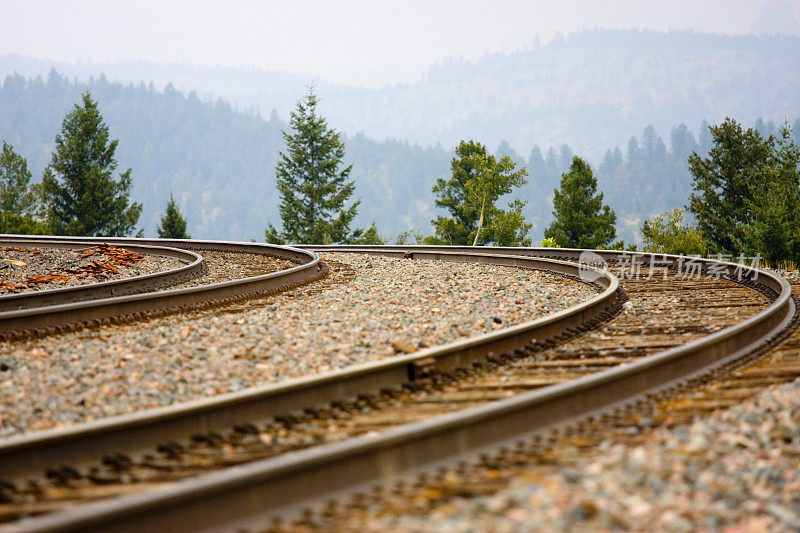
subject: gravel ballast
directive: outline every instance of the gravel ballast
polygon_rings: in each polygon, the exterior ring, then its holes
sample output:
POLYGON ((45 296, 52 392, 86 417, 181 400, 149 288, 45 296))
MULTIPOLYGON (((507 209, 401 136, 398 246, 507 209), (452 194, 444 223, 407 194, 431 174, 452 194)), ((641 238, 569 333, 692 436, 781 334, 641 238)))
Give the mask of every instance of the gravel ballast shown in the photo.
POLYGON ((47 338, 0 345, 0 402, 5 407, 0 415, 0 437, 71 424, 243 389, 251 386, 338 369, 468 337, 524 322, 579 303, 597 293, 596 289, 562 277, 534 271, 498 266, 327 253, 320 255, 331 267, 331 275, 321 281, 274 297, 252 300, 231 307, 163 317, 127 325, 86 330, 47 338))
POLYGON ((0 248, 0 294, 19 293, 83 285, 150 274, 178 268, 184 264, 177 259, 152 255, 143 255, 118 247, 88 247, 76 250, 49 248, 7 248, 0 248))
POLYGON ((206 266, 206 273, 179 284, 171 285, 168 289, 176 289, 210 284, 270 273, 291 268, 298 265, 288 260, 260 254, 246 254, 229 252, 209 251, 198 251, 203 256, 206 266))
MULTIPOLYGON (((510 487, 488 497, 452 500, 423 515, 409 515, 378 518, 358 526, 364 531, 464 532, 493 531, 668 531, 672 532, 719 531, 730 533, 785 531, 797 531, 800 523, 800 380, 788 384, 771 387, 754 398, 730 409, 717 411, 710 416, 697 418, 693 423, 653 430, 640 445, 605 443, 592 454, 574 452, 574 459, 544 471, 540 468, 522 469, 510 487)), ((562 450, 560 456, 569 456, 569 450, 562 450)))

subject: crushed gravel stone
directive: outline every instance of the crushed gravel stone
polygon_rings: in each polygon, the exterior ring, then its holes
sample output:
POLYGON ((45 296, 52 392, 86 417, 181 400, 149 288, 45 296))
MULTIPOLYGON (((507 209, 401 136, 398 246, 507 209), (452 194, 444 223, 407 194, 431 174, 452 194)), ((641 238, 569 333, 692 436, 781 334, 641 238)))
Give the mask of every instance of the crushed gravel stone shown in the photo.
POLYGON ((489 497, 454 500, 440 506, 432 513, 376 518, 368 524, 359 524, 363 531, 465 532, 492 531, 661 531, 669 532, 718 531, 730 533, 792 531, 800 530, 800 380, 768 389, 754 398, 730 409, 717 411, 707 417, 698 417, 693 423, 653 430, 642 445, 632 445, 604 443, 596 453, 575 453, 574 460, 545 474, 533 468, 521 471, 512 486, 489 497))
POLYGON ((573 280, 541 272, 489 265, 388 258, 355 254, 326 253, 320 255, 331 267, 331 274, 323 280, 273 297, 250 300, 233 306, 159 318, 120 326, 108 326, 39 339, 0 344, 0 405, 0 437, 78 423, 114 415, 240 390, 251 386, 338 369, 503 328, 566 308, 597 294, 597 289, 573 280))
POLYGON ((206 272, 187 281, 170 286, 169 289, 174 289, 197 286, 249 277, 287 269, 298 266, 294 263, 284 259, 273 257, 267 255, 212 251, 198 251, 203 256, 206 266, 206 272))

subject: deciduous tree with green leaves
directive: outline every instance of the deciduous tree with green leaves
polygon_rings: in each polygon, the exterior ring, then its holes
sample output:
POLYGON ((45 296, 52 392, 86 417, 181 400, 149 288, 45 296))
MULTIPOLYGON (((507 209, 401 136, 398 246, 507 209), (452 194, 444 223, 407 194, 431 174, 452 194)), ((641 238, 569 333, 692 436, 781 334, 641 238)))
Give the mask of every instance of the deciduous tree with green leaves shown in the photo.
POLYGON ((46 232, 45 226, 35 218, 36 196, 30 185, 31 174, 27 167, 26 159, 14 151, 12 146, 3 141, 0 153, 0 233, 29 234, 42 234, 46 232))
POLYGON ((109 140, 109 130, 98 110, 98 106, 88 91, 82 94, 81 100, 65 118, 60 132, 55 139, 56 149, 45 171, 42 182, 48 227, 54 234, 91 236, 126 236, 132 233, 141 213, 142 204, 128 202, 131 186, 131 169, 124 170, 116 181, 112 175, 118 165, 114 156, 119 140, 109 140))
POLYGON ((317 113, 318 99, 312 87, 297 105, 290 118, 291 133, 283 132, 287 152, 280 152, 276 170, 277 185, 281 200, 279 211, 282 222, 282 230, 277 230, 270 222, 265 232, 266 241, 279 244, 290 243, 321 244, 350 242, 361 237, 363 230, 350 231, 350 227, 360 201, 355 201, 349 207, 345 206, 355 190, 354 181, 347 181, 353 165, 342 167, 344 145, 338 132, 328 127, 326 119, 317 113))
POLYGON ((680 209, 675 209, 659 215, 650 220, 645 220, 642 227, 642 233, 644 244, 644 251, 649 252, 682 255, 707 255, 708 246, 701 232, 695 225, 684 222, 683 217, 684 212, 680 209))
POLYGON ((616 237, 615 221, 616 217, 615 212, 607 205, 603 205, 603 193, 597 191, 597 182, 589 165, 578 156, 573 156, 569 171, 562 175, 559 189, 554 189, 553 212, 555 219, 544 232, 545 239, 552 239, 558 247, 571 248, 587 248, 592 249, 614 246, 616 237))
POLYGON ((456 155, 451 162, 452 175, 449 179, 439 178, 432 190, 436 197, 435 204, 449 211, 450 217, 437 217, 432 223, 435 229, 435 236, 426 238, 425 243, 457 245, 480 245, 493 244, 501 246, 529 246, 531 241, 527 236, 532 224, 526 223, 521 211, 525 203, 519 200, 511 201, 508 212, 498 208, 495 204, 499 197, 526 183, 525 176, 529 175, 525 168, 516 169, 513 161, 507 155, 499 159, 487 154, 485 145, 474 141, 462 141, 456 149, 456 155))
POLYGON ((186 232, 186 221, 179 209, 172 193, 171 192, 164 214, 161 218, 157 231, 159 238, 170 239, 191 239, 190 235, 186 232))

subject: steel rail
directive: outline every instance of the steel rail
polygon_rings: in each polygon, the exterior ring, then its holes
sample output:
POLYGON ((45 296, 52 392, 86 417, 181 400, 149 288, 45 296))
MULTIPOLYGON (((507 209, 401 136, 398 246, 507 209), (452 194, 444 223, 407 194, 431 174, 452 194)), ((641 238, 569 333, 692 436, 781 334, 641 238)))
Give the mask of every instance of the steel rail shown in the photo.
MULTIPOLYGON (((262 254, 286 259, 300 265, 282 271, 193 287, 67 303, 60 303, 43 307, 10 311, 0 313, 0 335, 7 337, 22 337, 38 332, 55 333, 86 325, 105 323, 115 320, 141 319, 149 315, 227 303, 240 298, 279 291, 318 279, 327 273, 327 267, 313 252, 282 246, 264 244, 199 241, 100 238, 78 238, 69 238, 76 243, 90 244, 107 243, 122 244, 126 246, 177 246, 185 250, 206 250, 262 254)), ((0 239, 12 243, 31 242, 27 237, 2 235, 0 239)), ((38 243, 54 243, 59 241, 59 237, 36 237, 38 243)))
MULTIPOLYGON (((0 295, 0 316, 5 311, 42 307, 67 303, 105 298, 155 290, 187 280, 205 271, 206 266, 203 257, 196 252, 170 247, 137 245, 126 245, 126 249, 145 255, 166 257, 176 259, 184 263, 180 267, 154 273, 76 286, 0 295)), ((78 250, 87 248, 87 243, 68 240, 50 240, 28 239, 24 241, 0 239, 0 247, 11 245, 21 248, 40 248, 78 250)))
MULTIPOLYGON (((191 479, 148 492, 95 503, 10 526, 9 531, 62 531, 85 530, 126 531, 153 528, 183 531, 244 527, 278 514, 289 512, 325 494, 332 494, 390 478, 398 474, 465 457, 621 406, 674 386, 777 341, 793 321, 796 312, 789 285, 785 280, 765 271, 714 261, 700 260, 705 270, 723 268, 729 277, 741 271, 751 285, 756 279, 776 297, 769 306, 750 318, 704 338, 593 375, 427 421, 403 426, 380 433, 287 454, 191 479)), ((413 255, 439 252, 414 248, 413 255)), ((411 251, 406 250, 374 250, 380 253, 411 251)))
MULTIPOLYGON (((568 309, 525 323, 407 355, 356 366, 344 370, 251 388, 243 391, 128 415, 118 416, 62 429, 37 432, 0 441, 0 479, 9 480, 41 475, 48 467, 68 464, 72 466, 96 463, 105 454, 122 452, 132 454, 151 451, 157 443, 187 439, 194 435, 229 429, 238 424, 253 423, 310 406, 402 385, 433 369, 444 371, 468 365, 489 355, 511 351, 534 341, 551 338, 600 316, 610 316, 612 307, 617 304, 618 280, 612 275, 598 271, 597 283, 605 289, 590 299, 568 309)), ((579 273, 576 264, 547 259, 475 254, 455 254, 444 251, 418 255, 419 258, 476 262, 543 270, 576 277, 579 273)))

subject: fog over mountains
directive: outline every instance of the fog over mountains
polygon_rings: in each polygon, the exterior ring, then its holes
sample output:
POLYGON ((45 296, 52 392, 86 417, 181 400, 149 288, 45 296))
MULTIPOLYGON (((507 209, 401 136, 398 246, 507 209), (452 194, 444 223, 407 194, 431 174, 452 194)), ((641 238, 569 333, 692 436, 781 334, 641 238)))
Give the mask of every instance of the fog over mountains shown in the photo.
POLYGON ((474 139, 515 156, 522 163, 536 166, 535 147, 545 162, 552 147, 550 171, 532 172, 531 184, 518 195, 530 201, 527 214, 536 222, 538 237, 549 219, 548 197, 562 167, 565 143, 569 152, 585 156, 597 169, 618 146, 620 158, 627 159, 632 134, 647 141, 653 154, 662 154, 623 179, 618 171, 600 178, 620 217, 623 237, 631 241, 642 218, 685 203, 689 176, 677 163, 686 147, 672 147, 673 128, 686 124, 678 137, 700 143, 702 121, 716 123, 728 115, 751 126, 758 118, 778 124, 800 118, 800 38, 791 36, 728 35, 622 30, 588 30, 512 53, 490 54, 475 62, 451 58, 434 64, 420 81, 371 89, 335 85, 299 75, 245 68, 162 65, 141 61, 104 64, 67 64, 11 55, 0 56, 0 79, 18 72, 14 89, 27 95, 11 104, 8 89, 0 95, 0 137, 13 143, 32 163, 36 178, 48 158, 60 122, 83 85, 92 86, 115 137, 120 138, 120 167, 132 166, 137 199, 145 202, 144 226, 150 235, 170 189, 183 201, 192 235, 202 238, 261 239, 266 218, 275 221, 274 157, 282 145, 279 134, 294 104, 313 82, 330 125, 346 134, 348 159, 355 163, 356 195, 362 196, 359 224, 375 220, 382 233, 391 236, 409 228, 430 233, 429 221, 435 213, 430 186, 448 172, 450 151, 462 139, 474 139), (47 77, 53 67, 71 81, 47 77), (670 164, 670 171, 657 171, 659 157, 670 164), (41 75, 40 86, 18 84, 41 75))
POLYGON ((607 147, 625 144, 632 133, 642 131, 649 123, 662 132, 680 123, 695 125, 705 119, 713 123, 729 115, 749 123, 760 117, 779 121, 800 114, 800 38, 788 36, 725 35, 625 30, 591 30, 556 39, 542 46, 506 54, 492 54, 474 62, 447 58, 430 67, 426 76, 416 83, 387 86, 380 89, 363 89, 331 84, 298 75, 245 68, 160 65, 142 61, 105 64, 61 64, 12 56, 0 56, 0 76, 16 71, 25 76, 46 75, 52 66, 70 78, 81 80, 104 73, 109 80, 154 83, 158 89, 171 82, 179 91, 196 91, 201 98, 223 98, 239 110, 255 110, 267 118, 274 108, 283 120, 310 82, 316 85, 321 98, 321 110, 335 127, 351 135, 361 131, 375 139, 392 138, 451 147, 461 139, 474 138, 495 147, 504 139, 517 151, 526 152, 535 144, 546 146, 568 143, 578 152, 597 159, 607 147))

